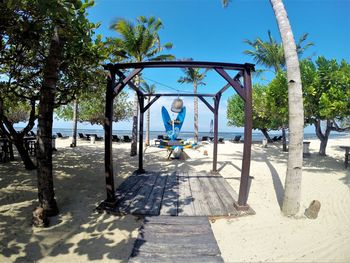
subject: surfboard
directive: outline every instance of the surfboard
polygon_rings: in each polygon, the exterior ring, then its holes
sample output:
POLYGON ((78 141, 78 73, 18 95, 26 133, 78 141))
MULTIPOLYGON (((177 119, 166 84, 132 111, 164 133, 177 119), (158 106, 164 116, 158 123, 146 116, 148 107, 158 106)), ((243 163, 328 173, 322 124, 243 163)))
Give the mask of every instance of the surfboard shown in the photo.
POLYGON ((162 117, 166 132, 172 131, 172 127, 171 120, 170 116, 168 112, 164 106, 162 106, 162 111, 161 109, 162 115, 162 117))
POLYGON ((179 112, 175 120, 174 121, 174 128, 173 125, 173 121, 172 121, 168 112, 164 106, 162 106, 162 117, 166 132, 170 140, 176 140, 177 137, 180 132, 182 126, 186 115, 186 107, 183 107, 181 111, 182 112, 179 112))

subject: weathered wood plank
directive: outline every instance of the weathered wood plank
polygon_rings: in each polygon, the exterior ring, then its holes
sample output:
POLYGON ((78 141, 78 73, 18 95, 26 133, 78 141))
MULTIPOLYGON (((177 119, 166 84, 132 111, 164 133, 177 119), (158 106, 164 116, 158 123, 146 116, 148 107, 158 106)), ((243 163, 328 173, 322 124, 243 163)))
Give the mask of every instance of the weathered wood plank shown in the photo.
POLYGON ((178 176, 179 190, 178 211, 178 215, 185 216, 191 216, 196 215, 194 205, 193 203, 194 199, 192 195, 191 188, 189 184, 189 179, 188 174, 187 172, 183 172, 178 176))
POLYGON ((227 190, 229 186, 229 188, 234 192, 234 190, 228 185, 228 187, 223 187, 225 186, 222 184, 228 184, 222 176, 218 176, 217 177, 213 177, 209 178, 209 180, 214 188, 217 194, 221 200, 227 211, 229 216, 239 215, 238 214, 238 213, 233 204, 234 204, 235 201, 232 196, 234 193, 232 194, 227 190))
POLYGON ((199 243, 197 239, 191 240, 186 241, 182 240, 178 243, 172 242, 174 243, 150 242, 144 240, 138 239, 137 238, 132 256, 136 256, 141 252, 149 253, 157 255, 161 254, 166 255, 180 255, 184 256, 203 255, 207 255, 216 256, 220 254, 219 248, 211 243, 199 243))
POLYGON ((232 198, 236 201, 238 200, 238 194, 236 192, 226 180, 224 177, 220 176, 219 178, 218 176, 218 182, 228 191, 232 198))
POLYGON ((144 206, 134 212, 134 214, 152 215, 154 216, 159 215, 161 203, 165 186, 167 175, 163 174, 158 174, 156 181, 155 180, 153 188, 144 206))
POLYGON ((163 198, 161 204, 160 215, 165 215, 176 216, 177 214, 178 206, 179 190, 177 177, 176 172, 172 172, 174 173, 168 174, 167 178, 163 195, 163 198))
POLYGON ((224 263, 223 259, 219 256, 203 256, 199 255, 195 256, 189 256, 185 257, 180 255, 173 257, 167 255, 165 256, 158 255, 160 256, 155 256, 152 254, 145 253, 141 253, 136 257, 134 257, 129 259, 129 263, 200 263, 224 263))
POLYGON ((133 186, 140 180, 144 180, 144 175, 140 175, 132 174, 132 175, 126 178, 116 190, 116 199, 119 200, 123 199, 124 198, 126 193, 130 191, 133 186))
POLYGON ((192 225, 190 226, 197 225, 206 225, 210 226, 210 224, 207 217, 202 217, 190 216, 185 218, 185 220, 181 217, 180 217, 161 216, 157 217, 146 217, 145 220, 145 224, 146 222, 148 227, 150 224, 154 224, 171 225, 184 225, 185 221, 187 225, 192 225))
POLYGON ((193 198, 194 202, 193 201, 194 204, 195 214, 192 215, 199 216, 210 216, 210 211, 207 202, 206 198, 204 195, 203 190, 199 181, 197 174, 193 173, 189 173, 189 180, 193 198))
MULTIPOLYGON (((156 173, 152 172, 154 173, 148 173, 148 178, 144 183, 141 188, 131 201, 128 209, 130 214, 140 214, 140 212, 145 206, 149 197, 155 186, 155 183, 159 174, 160 173, 156 173)), ((144 213, 146 212, 144 209, 144 213)))
POLYGON ((226 208, 223 204, 221 199, 220 198, 217 194, 208 177, 212 176, 206 173, 201 175, 197 177, 199 181, 203 190, 203 193, 205 197, 210 210, 210 215, 213 216, 228 215, 228 212, 226 208))
POLYGON ((124 197, 124 198, 117 203, 118 205, 118 211, 121 213, 130 213, 129 208, 129 207, 132 202, 134 198, 142 188, 145 181, 149 179, 149 177, 147 176, 142 175, 141 174, 140 179, 135 185, 130 188, 128 192, 127 191, 124 197))
POLYGON ((219 248, 217 244, 209 223, 208 219, 204 217, 182 217, 160 216, 158 217, 146 217, 142 226, 138 237, 135 243, 129 262, 216 262, 223 262, 221 257, 219 248), (182 225, 178 223, 182 220, 182 225))

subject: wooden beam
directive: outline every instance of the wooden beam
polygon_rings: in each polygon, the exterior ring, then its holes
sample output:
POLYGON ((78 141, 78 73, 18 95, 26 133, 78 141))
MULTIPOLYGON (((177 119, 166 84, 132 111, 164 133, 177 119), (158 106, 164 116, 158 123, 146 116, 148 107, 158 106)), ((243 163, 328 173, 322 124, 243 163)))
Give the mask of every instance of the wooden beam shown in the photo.
MULTIPOLYGON (((245 95, 246 97, 244 90, 240 84, 239 81, 236 80, 231 78, 226 71, 222 68, 215 68, 216 72, 224 78, 235 90, 243 100, 246 100, 245 95)), ((223 87, 225 88, 227 86, 223 87)), ((226 90, 228 88, 224 89, 226 90)))
POLYGON ((254 71, 254 64, 244 63, 246 64, 230 63, 217 62, 195 61, 149 61, 151 62, 146 62, 124 63, 109 64, 102 66, 106 69, 111 69, 115 70, 118 69, 141 68, 205 68, 212 69, 217 67, 232 70, 243 70, 247 68, 254 71))
POLYGON ((202 96, 198 96, 199 99, 212 111, 213 114, 215 112, 214 108, 210 105, 211 104, 207 102, 202 96))
POLYGON ((244 113, 245 113, 244 139, 243 157, 242 164, 241 176, 239 192, 238 203, 237 209, 245 210, 249 208, 247 204, 248 195, 249 191, 249 180, 250 167, 251 155, 252 133, 252 91, 251 72, 245 69, 244 74, 245 97, 246 97, 244 113))
POLYGON ((145 112, 150 108, 152 104, 160 98, 160 95, 155 96, 145 107, 144 106, 143 112, 145 112))
POLYGON ((117 96, 127 84, 128 85, 138 93, 142 93, 131 81, 133 78, 143 70, 143 68, 135 68, 127 77, 119 70, 115 70, 115 73, 119 76, 120 80, 114 88, 114 91, 117 96))

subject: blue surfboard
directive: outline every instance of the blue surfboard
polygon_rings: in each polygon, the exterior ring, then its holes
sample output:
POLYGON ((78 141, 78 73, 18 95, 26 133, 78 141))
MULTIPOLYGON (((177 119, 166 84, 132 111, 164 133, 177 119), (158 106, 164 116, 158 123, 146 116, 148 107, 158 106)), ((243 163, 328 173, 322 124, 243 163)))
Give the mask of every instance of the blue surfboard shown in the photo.
POLYGON ((172 125, 170 116, 168 112, 164 106, 162 106, 162 117, 166 132, 168 133, 168 131, 172 131, 172 125))
POLYGON ((173 121, 172 121, 168 112, 164 106, 162 108, 162 117, 166 132, 167 132, 168 138, 169 136, 171 140, 176 140, 177 137, 180 132, 182 126, 186 115, 186 107, 183 107, 180 113, 179 112, 174 122, 174 131, 173 128, 173 121))

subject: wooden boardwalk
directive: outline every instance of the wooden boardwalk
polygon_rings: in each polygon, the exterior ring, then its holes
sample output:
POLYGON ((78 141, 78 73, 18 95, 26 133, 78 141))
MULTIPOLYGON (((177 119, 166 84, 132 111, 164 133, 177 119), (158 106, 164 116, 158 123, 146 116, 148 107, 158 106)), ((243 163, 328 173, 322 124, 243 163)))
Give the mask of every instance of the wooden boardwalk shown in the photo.
POLYGON ((189 263, 199 262, 204 263, 224 263, 207 217, 182 217, 160 216, 158 217, 146 217, 142 226, 141 225, 139 236, 135 242, 133 250, 129 260, 130 263, 141 263, 145 262, 150 263, 184 262, 189 263))
MULTIPOLYGON (((184 172, 167 174, 163 173, 149 172, 144 174, 134 174, 128 177, 119 187, 116 191, 117 202, 114 208, 108 211, 117 215, 124 214, 129 214, 149 216, 156 216, 160 215, 169 216, 240 216, 233 204, 236 202, 237 194, 221 175, 212 175, 204 172, 200 173, 190 173, 184 172)), ((255 211, 251 211, 247 213, 252 215, 255 211)))

